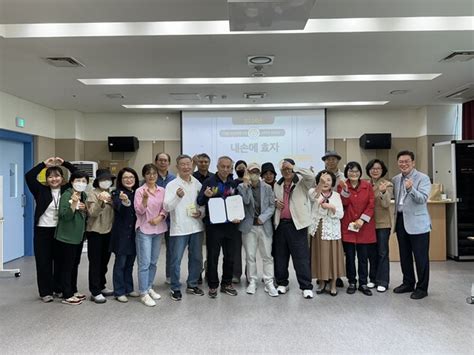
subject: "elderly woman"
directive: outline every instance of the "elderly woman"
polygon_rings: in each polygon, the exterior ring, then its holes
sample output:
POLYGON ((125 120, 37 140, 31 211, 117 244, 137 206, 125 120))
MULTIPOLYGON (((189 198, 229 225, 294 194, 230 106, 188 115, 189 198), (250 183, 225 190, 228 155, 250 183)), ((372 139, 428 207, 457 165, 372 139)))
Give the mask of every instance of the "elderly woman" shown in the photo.
POLYGON ((336 279, 345 275, 344 268, 344 261, 343 248, 341 238, 341 233, 340 220, 344 214, 340 195, 332 189, 336 184, 336 176, 331 172, 327 170, 323 170, 318 173, 316 177, 316 187, 309 190, 310 201, 313 201, 312 212, 312 221, 308 231, 311 236, 311 258, 312 276, 320 281, 320 288, 316 291, 319 295, 325 291, 330 282, 330 289, 329 293, 333 296, 337 296, 336 283, 336 279))
POLYGON ((375 199, 375 206, 374 215, 376 227, 376 240, 377 238, 376 250, 369 255, 370 267, 370 277, 371 281, 368 285, 369 289, 377 286, 377 292, 385 292, 389 284, 389 240, 391 228, 390 202, 393 195, 393 187, 392 183, 384 178, 387 172, 384 162, 378 159, 373 159, 366 165, 366 172, 370 179, 373 188, 375 199))
POLYGON ((349 283, 347 290, 348 295, 356 293, 356 282, 357 284, 355 259, 357 255, 358 267, 359 285, 358 290, 364 294, 371 297, 372 293, 367 285, 368 271, 368 255, 372 244, 376 243, 374 212, 374 193, 371 184, 367 181, 361 179, 362 171, 360 164, 352 160, 345 166, 344 175, 347 180, 340 180, 338 188, 344 208, 344 214, 341 225, 343 244, 346 256, 346 272, 349 283))
POLYGON ((43 302, 48 303, 53 301, 53 293, 61 294, 58 265, 58 261, 55 257, 54 247, 55 245, 54 238, 58 221, 59 202, 61 194, 71 185, 63 185, 64 179, 63 172, 59 165, 63 166, 73 173, 76 169, 73 165, 59 157, 50 157, 43 162, 37 165, 25 174, 26 183, 28 187, 35 199, 36 205, 34 216, 35 227, 34 232, 34 247, 39 295, 43 302), (46 168, 46 186, 36 179, 40 172, 46 168))
POLYGON ((98 169, 93 184, 94 189, 88 194, 86 205, 87 205, 88 216, 86 229, 87 245, 87 251, 89 263, 89 270, 88 274, 89 282, 89 289, 91 293, 91 300, 98 304, 106 303, 106 296, 113 296, 113 291, 106 287, 106 274, 108 270, 107 266, 111 255, 109 248, 111 232, 114 216, 111 192, 110 188, 112 187, 115 177, 106 169, 98 169))
POLYGON ((138 284, 142 303, 147 306, 151 307, 156 305, 156 301, 162 297, 156 292, 152 288, 156 272, 158 259, 160 252, 161 242, 165 233, 168 229, 166 222, 167 213, 164 209, 163 205, 164 201, 165 189, 157 185, 158 171, 155 165, 151 164, 146 164, 142 170, 142 174, 145 179, 145 184, 136 190, 134 204, 137 219, 136 226, 136 246, 138 266, 138 284))

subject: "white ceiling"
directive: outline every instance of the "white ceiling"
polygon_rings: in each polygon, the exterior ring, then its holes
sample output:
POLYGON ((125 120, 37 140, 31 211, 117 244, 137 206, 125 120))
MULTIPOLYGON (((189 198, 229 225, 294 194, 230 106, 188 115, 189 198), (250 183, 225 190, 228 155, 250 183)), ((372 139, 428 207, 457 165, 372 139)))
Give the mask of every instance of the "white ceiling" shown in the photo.
MULTIPOLYGON (((293 102, 390 101, 386 108, 415 107, 432 104, 449 103, 439 95, 474 81, 474 60, 462 63, 440 63, 440 59, 457 50, 474 50, 474 31, 424 31, 418 32, 325 33, 184 36, 36 38, 0 38, 0 90, 54 109, 71 109, 86 112, 144 112, 122 108, 121 104, 153 104, 208 103, 204 96, 208 94, 218 95, 214 103, 250 103, 242 97, 244 92, 264 91, 268 95, 261 103, 293 102), (275 54, 275 64, 264 71, 269 76, 433 73, 443 73, 433 81, 367 82, 295 84, 170 86, 86 86, 76 80, 82 78, 224 77, 248 77, 253 70, 247 64, 247 56, 254 54, 275 54), (84 64, 85 68, 54 68, 40 59, 47 56, 72 56, 84 64), (169 93, 199 93, 203 99, 197 102, 175 101, 169 93), (105 95, 111 93, 122 93, 125 99, 109 99, 105 95), (390 95, 391 90, 409 89, 406 95, 390 95)), ((117 22, 227 20, 227 0, 0 0, 0 24, 83 22, 117 22)), ((317 0, 309 18, 445 16, 474 16, 474 0, 317 0)))

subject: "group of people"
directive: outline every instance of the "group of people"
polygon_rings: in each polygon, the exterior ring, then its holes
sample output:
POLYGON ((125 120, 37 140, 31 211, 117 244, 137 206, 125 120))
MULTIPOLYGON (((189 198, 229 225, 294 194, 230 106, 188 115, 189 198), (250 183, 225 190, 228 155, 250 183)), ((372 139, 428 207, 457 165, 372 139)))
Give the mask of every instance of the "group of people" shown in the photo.
POLYGON ((141 170, 142 182, 133 168, 122 168, 115 178, 106 168, 97 170, 92 190, 88 190, 89 176, 59 157, 50 157, 26 173, 26 182, 36 201, 34 245, 39 293, 43 302, 51 302, 59 296, 65 304, 80 305, 87 297, 78 291, 77 276, 84 240, 87 240, 88 272, 90 299, 96 303, 105 303, 109 295, 126 304, 128 297, 139 297, 144 306, 154 306, 161 297, 153 288, 163 238, 166 249, 166 278, 172 300, 182 300, 181 263, 185 250, 189 256, 185 293, 202 296, 203 269, 208 286, 208 297, 215 298, 219 292, 234 296, 238 293, 234 287, 244 272, 247 282, 246 293, 255 294, 260 284, 256 257, 259 250, 263 268, 263 289, 272 298, 289 292, 289 262, 291 257, 300 290, 304 298, 313 298, 313 278, 319 281, 316 293, 336 296, 344 275, 348 281, 347 294, 353 294, 358 290, 368 296, 372 295, 371 288, 383 293, 389 288, 389 240, 393 220, 399 244, 403 283, 394 289, 395 294, 410 292, 413 300, 427 297, 429 274, 429 242, 430 220, 426 205, 431 185, 428 177, 415 169, 415 157, 411 151, 401 151, 397 157, 400 173, 390 181, 385 178, 387 169, 383 161, 376 159, 370 161, 364 169, 370 179, 362 179, 362 166, 356 161, 347 162, 343 172, 337 167, 342 157, 334 151, 328 151, 322 158, 326 168, 319 172, 297 166, 294 160, 285 157, 279 164, 280 180, 272 163, 248 163, 240 159, 235 164, 229 156, 218 157, 216 174, 209 172, 210 157, 204 153, 193 157, 183 154, 176 158, 176 177, 169 172, 171 157, 166 153, 158 153, 153 164, 146 164, 141 170), (212 224, 209 212, 209 201, 217 197, 224 198, 241 195, 245 218, 212 224), (106 287, 106 275, 111 253, 116 254, 113 269, 113 290, 106 287), (137 262, 138 290, 134 290, 133 273, 135 258, 137 262), (65 183, 61 165, 70 171, 69 183, 65 183), (223 254, 222 274, 219 279, 218 265, 221 249, 223 254), (38 174, 45 168, 46 184, 38 181, 38 174), (395 197, 395 215, 390 216, 391 197, 395 197), (245 271, 242 273, 242 246, 245 251, 245 271), (201 251, 206 244, 206 261, 201 251), (416 264, 417 283, 413 265, 413 256, 416 264))

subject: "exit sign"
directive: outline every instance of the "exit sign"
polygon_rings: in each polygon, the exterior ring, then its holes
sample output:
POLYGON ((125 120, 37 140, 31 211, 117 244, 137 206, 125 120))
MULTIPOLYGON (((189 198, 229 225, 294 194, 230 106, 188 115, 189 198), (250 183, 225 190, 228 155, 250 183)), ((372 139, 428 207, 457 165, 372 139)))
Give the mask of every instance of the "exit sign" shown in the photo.
POLYGON ((25 126, 26 121, 25 119, 20 117, 16 117, 16 125, 17 127, 24 128, 25 126))

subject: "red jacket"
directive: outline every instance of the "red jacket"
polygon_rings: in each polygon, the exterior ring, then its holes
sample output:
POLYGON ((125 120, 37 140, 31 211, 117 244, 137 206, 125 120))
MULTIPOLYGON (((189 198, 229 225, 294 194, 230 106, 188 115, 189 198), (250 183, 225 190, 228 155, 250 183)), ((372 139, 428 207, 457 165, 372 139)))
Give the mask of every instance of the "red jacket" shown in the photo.
POLYGON ((354 189, 348 179, 346 183, 348 187, 348 194, 342 190, 341 186, 338 186, 338 192, 340 193, 344 209, 344 215, 341 221, 342 240, 345 242, 360 244, 367 244, 376 243, 374 211, 375 201, 373 189, 370 182, 361 179, 359 185, 354 189), (364 223, 359 232, 348 231, 349 223, 356 221, 358 218, 363 219, 364 223))

